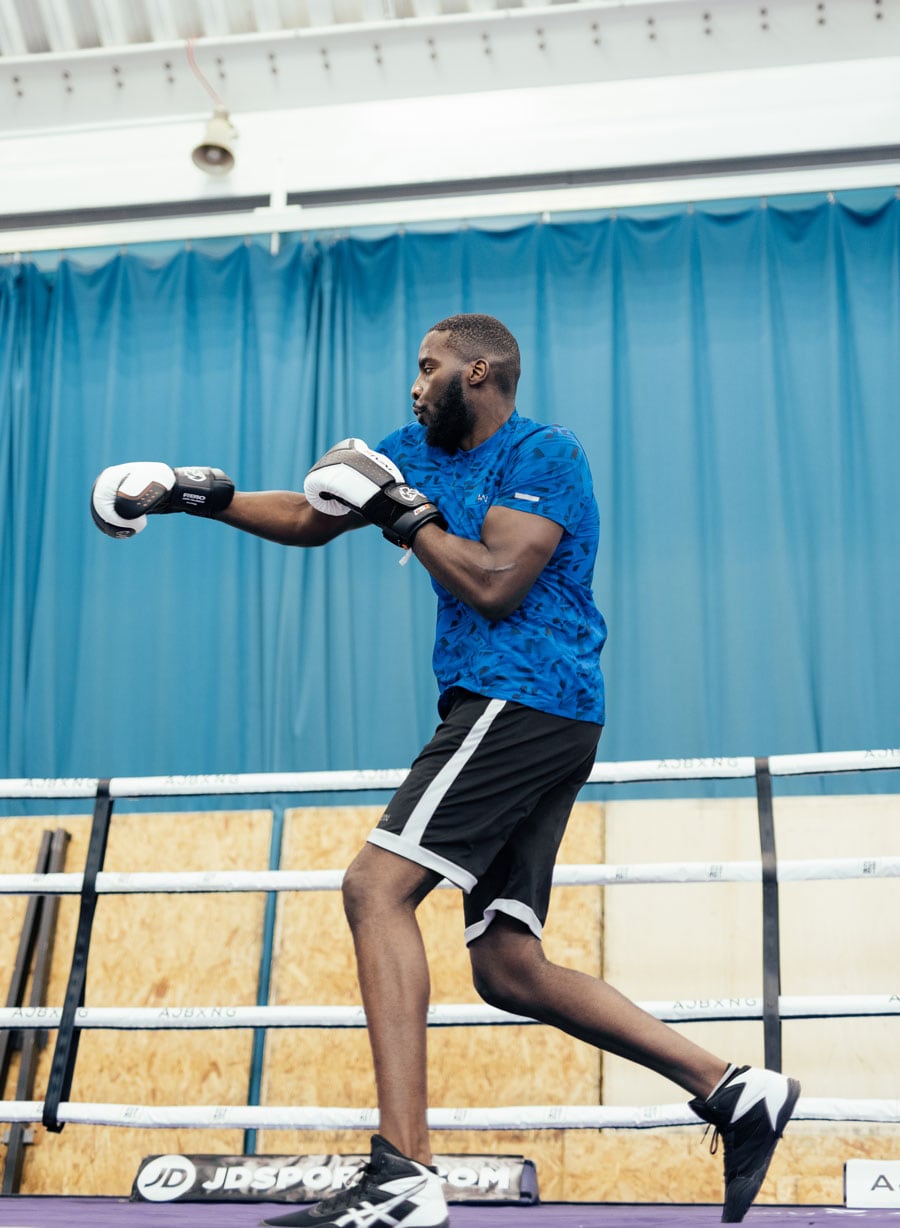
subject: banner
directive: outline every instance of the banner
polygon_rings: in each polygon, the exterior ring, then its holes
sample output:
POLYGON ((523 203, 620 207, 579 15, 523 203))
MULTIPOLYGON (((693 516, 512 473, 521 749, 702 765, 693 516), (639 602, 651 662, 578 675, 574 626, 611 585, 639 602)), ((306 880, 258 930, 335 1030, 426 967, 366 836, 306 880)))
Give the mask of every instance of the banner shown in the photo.
POLYGON ((844 1182, 845 1204, 846 1208, 900 1208, 900 1160, 872 1160, 855 1159, 844 1162, 844 1182))
MULTIPOLYGON (((316 1202, 347 1186, 369 1159, 368 1155, 227 1156, 219 1155, 162 1155, 143 1158, 131 1191, 131 1201, 168 1202, 233 1201, 303 1203, 316 1202)), ((433 1161, 444 1182, 446 1201, 461 1203, 536 1203, 539 1199, 535 1163, 520 1156, 456 1155, 436 1155, 433 1161)))

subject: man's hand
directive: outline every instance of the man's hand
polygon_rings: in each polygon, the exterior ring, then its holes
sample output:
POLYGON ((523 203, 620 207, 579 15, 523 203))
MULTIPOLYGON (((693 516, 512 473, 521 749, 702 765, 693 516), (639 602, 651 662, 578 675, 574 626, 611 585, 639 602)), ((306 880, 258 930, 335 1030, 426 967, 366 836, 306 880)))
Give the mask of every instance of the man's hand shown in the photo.
POLYGON ((437 507, 421 492, 406 484, 401 472, 388 457, 369 449, 362 440, 349 438, 332 447, 310 470, 304 482, 304 493, 314 508, 331 515, 346 515, 348 511, 356 511, 366 520, 380 527, 386 539, 401 547, 410 547, 418 531, 425 523, 436 522, 443 530, 448 526, 437 507))

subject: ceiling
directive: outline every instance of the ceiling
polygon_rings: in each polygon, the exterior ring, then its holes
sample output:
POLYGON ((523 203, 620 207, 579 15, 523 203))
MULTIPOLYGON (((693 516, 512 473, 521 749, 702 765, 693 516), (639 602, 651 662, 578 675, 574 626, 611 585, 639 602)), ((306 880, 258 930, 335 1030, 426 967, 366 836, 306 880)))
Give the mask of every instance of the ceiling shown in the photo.
POLYGON ((571 0, 553 4, 502 0, 0 0, 0 251, 191 234, 236 233, 597 207, 646 201, 896 184, 900 177, 900 0, 571 0), (236 166, 227 176, 213 177, 194 167, 191 155, 217 105, 227 111, 236 166))

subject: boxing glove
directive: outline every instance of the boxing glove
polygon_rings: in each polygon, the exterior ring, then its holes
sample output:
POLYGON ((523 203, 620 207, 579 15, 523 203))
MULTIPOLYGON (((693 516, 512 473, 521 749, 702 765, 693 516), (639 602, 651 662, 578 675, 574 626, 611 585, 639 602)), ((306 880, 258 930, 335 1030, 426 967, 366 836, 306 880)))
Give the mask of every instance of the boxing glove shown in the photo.
POLYGON ((105 468, 94 482, 91 497, 91 514, 96 525, 106 534, 115 538, 131 537, 145 528, 147 515, 180 512, 207 517, 217 516, 229 506, 234 493, 234 484, 222 470, 202 467, 172 468, 163 462, 133 462, 105 468))
POLYGON ((371 449, 360 439, 349 438, 335 445, 311 468, 304 481, 304 493, 314 507, 330 515, 343 515, 352 510, 380 528, 386 539, 403 548, 410 547, 416 534, 425 523, 434 522, 446 530, 446 521, 434 503, 420 491, 406 484, 403 475, 390 458, 371 449))

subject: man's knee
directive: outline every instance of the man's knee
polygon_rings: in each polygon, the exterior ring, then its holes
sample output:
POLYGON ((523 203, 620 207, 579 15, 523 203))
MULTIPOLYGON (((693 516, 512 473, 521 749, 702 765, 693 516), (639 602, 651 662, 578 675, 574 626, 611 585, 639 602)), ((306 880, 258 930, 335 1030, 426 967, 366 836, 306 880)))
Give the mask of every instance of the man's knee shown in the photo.
POLYGON ((481 937, 473 942, 469 950, 474 987, 483 1000, 494 1007, 517 1013, 530 1002, 536 973, 544 958, 541 943, 523 927, 519 928, 513 922, 513 928, 495 921, 481 937))
POLYGON ((483 1001, 494 1008, 505 1010, 513 1010, 514 1004, 513 986, 500 969, 496 969, 489 966, 479 965, 473 961, 472 965, 473 983, 476 990, 483 1001))
POLYGON ((528 981, 518 977, 513 969, 504 966, 472 962, 473 985, 480 996, 489 1006, 515 1014, 526 1013, 531 1000, 528 981))
POLYGON ((364 867, 359 865, 361 857, 357 856, 347 869, 343 877, 341 889, 343 904, 345 915, 352 926, 364 911, 367 901, 371 900, 372 884, 371 879, 366 875, 364 867))
POLYGON ((344 910, 351 927, 370 916, 396 908, 408 908, 414 910, 421 901, 440 880, 440 875, 394 854, 368 843, 363 847, 345 872, 342 884, 342 894, 344 910))

